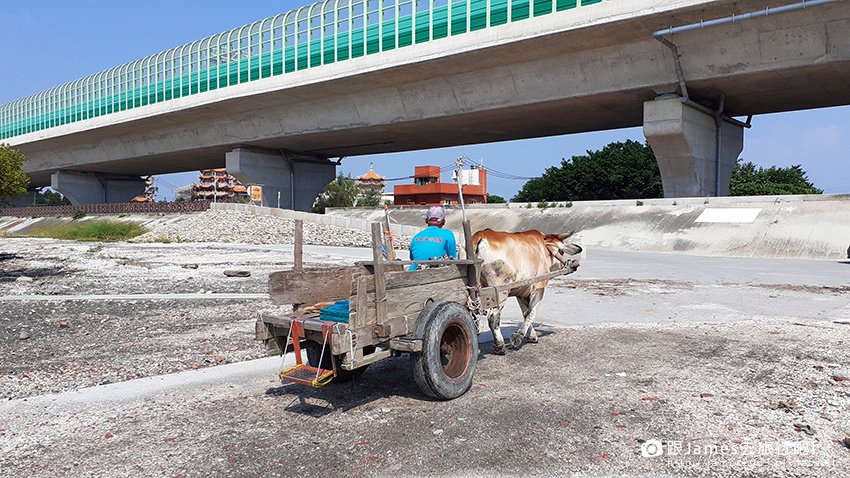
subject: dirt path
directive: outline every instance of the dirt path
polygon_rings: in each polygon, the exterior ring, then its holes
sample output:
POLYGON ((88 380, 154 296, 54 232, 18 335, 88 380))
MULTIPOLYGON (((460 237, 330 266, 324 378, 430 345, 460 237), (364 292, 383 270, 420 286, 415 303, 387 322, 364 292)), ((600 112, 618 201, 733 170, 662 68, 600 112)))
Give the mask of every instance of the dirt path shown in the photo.
POLYGON ((841 325, 747 322, 676 327, 588 327, 549 330, 536 346, 528 345, 503 357, 489 354, 490 345, 484 345, 474 386, 468 394, 449 403, 425 400, 412 382, 407 358, 392 359, 371 367, 358 384, 352 402, 348 385, 334 385, 315 391, 296 386, 280 387, 273 377, 260 378, 244 372, 198 388, 169 390, 135 401, 64 405, 13 401, 0 406, 3 468, 14 476, 118 475, 171 476, 247 475, 252 476, 524 475, 555 476, 570 472, 598 474, 701 476, 831 476, 850 465, 850 450, 840 443, 850 428, 850 383, 835 380, 850 357, 841 325), (641 445, 650 440, 661 440, 665 454, 654 458, 641 457, 641 445), (678 449, 689 456, 669 454, 678 449), (693 455, 698 448, 709 454, 693 455))

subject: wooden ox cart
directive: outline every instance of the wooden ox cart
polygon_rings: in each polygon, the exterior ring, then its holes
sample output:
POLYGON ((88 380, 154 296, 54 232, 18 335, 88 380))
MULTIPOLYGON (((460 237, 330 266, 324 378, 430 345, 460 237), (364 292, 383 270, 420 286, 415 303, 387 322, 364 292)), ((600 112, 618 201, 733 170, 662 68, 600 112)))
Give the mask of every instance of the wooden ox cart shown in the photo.
POLYGON ((335 378, 339 381, 351 380, 363 372, 368 365, 397 353, 411 353, 415 381, 424 394, 439 399, 453 399, 463 394, 470 388, 477 365, 479 321, 487 309, 499 305, 499 294, 513 288, 571 273, 575 270, 569 267, 524 281, 484 288, 479 287, 481 261, 475 258, 468 221, 464 223, 467 260, 387 261, 382 253, 382 224, 372 224, 373 260, 342 268, 306 269, 301 267, 301 240, 300 222, 296 224, 295 269, 270 274, 269 293, 275 304, 294 306, 291 314, 262 313, 256 324, 256 338, 265 342, 270 356, 294 351, 298 364, 280 373, 281 380, 316 387, 323 386, 335 378), (325 304, 348 298, 350 310, 347 323, 320 319, 320 311, 311 304, 325 304), (406 270, 411 263, 429 267, 413 271, 406 270), (301 351, 306 350, 307 363, 302 363, 301 351))

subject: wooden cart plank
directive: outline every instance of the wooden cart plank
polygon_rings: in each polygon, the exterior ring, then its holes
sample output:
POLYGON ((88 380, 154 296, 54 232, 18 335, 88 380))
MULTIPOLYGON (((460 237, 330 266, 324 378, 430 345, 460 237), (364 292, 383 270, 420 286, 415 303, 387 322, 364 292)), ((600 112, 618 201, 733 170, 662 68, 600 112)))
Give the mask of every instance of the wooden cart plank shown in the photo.
POLYGON ((301 271, 281 271, 270 274, 269 279, 269 295, 274 303, 283 305, 300 304, 310 304, 341 299, 349 297, 351 280, 356 272, 362 270, 358 265, 340 268, 314 269, 308 269, 301 271))
MULTIPOLYGON (((453 301, 465 304, 467 300, 466 278, 456 278, 456 279, 435 283, 392 290, 387 296, 387 317, 391 318, 407 316, 412 325, 423 308, 426 300, 431 299, 438 301, 453 301)), ((366 301, 367 305, 366 314, 361 315, 358 311, 358 326, 370 324, 378 324, 378 318, 374 305, 375 293, 368 293, 366 301)))
POLYGON ((366 275, 357 277, 356 282, 356 293, 350 302, 350 309, 353 305, 353 315, 350 311, 349 322, 352 328, 359 328, 367 325, 367 311, 368 307, 367 300, 367 280, 371 278, 374 280, 374 276, 366 275))
MULTIPOLYGON (((465 278, 468 276, 467 271, 468 265, 453 264, 435 268, 421 269, 414 271, 407 271, 389 272, 385 273, 386 278, 386 287, 387 291, 422 285, 444 282, 460 278, 465 278)), ((367 292, 375 292, 375 286, 374 275, 364 276, 366 280, 367 292)))
MULTIPOLYGON (((386 265, 410 265, 414 264, 427 265, 445 265, 449 264, 468 265, 481 264, 483 261, 479 259, 472 260, 468 259, 447 259, 445 260, 424 260, 420 261, 400 260, 393 261, 386 265)), ((359 261, 355 263, 357 266, 371 267, 375 266, 373 261, 359 261)))

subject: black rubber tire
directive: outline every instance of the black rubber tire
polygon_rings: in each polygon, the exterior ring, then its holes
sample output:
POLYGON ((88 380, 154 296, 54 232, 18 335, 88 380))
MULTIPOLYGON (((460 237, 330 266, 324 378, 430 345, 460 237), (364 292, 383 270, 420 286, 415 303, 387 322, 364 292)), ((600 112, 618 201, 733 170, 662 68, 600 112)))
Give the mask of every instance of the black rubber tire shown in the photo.
MULTIPOLYGON (((313 367, 317 367, 328 370, 332 369, 330 349, 326 347, 325 353, 323 357, 321 355, 321 345, 317 344, 316 345, 306 347, 306 351, 309 365, 313 367), (318 365, 321 356, 321 366, 318 365)), ((338 369, 336 376, 332 382, 345 383, 358 378, 364 373, 368 366, 367 365, 351 371, 338 369)))
POLYGON ((423 351, 411 354, 414 379, 422 392, 430 397, 442 400, 450 400, 461 396, 470 389, 477 366, 478 350, 477 328, 471 315, 465 307, 455 302, 444 302, 435 304, 429 304, 417 320, 415 336, 423 340, 423 351))

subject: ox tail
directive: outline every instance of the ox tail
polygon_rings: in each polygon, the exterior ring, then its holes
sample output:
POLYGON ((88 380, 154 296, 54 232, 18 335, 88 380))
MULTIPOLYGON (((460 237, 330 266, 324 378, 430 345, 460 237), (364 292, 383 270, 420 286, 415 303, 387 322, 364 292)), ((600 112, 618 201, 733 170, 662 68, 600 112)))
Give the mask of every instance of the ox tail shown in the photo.
POLYGON ((476 238, 477 237, 473 236, 473 249, 476 255, 479 255, 480 249, 481 251, 482 243, 486 249, 486 240, 484 237, 480 237, 476 238))

